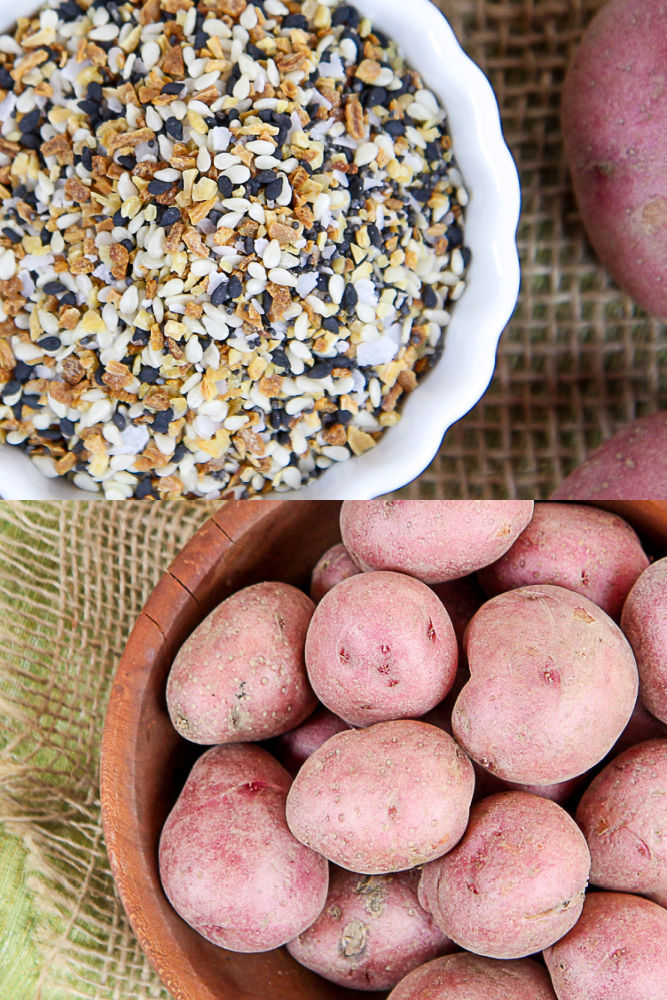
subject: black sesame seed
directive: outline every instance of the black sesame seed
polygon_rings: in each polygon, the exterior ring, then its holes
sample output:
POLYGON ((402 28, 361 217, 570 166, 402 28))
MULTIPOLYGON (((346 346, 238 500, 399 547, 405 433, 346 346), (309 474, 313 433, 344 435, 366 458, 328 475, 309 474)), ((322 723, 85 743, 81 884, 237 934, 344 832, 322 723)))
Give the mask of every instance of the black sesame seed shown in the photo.
POLYGON ((386 105, 388 98, 388 93, 386 89, 382 87, 372 87, 365 91, 362 96, 361 101, 362 105, 368 108, 372 108, 378 105, 383 107, 386 105))
POLYGON ((352 284, 347 284, 342 299, 342 306, 349 311, 355 308, 358 302, 358 295, 355 288, 352 284))
POLYGON ((22 388, 20 382, 14 378, 7 383, 0 392, 0 397, 4 400, 10 398, 20 392, 22 388))
POLYGON ((195 49, 200 50, 206 47, 208 43, 209 37, 207 33, 201 30, 198 30, 195 35, 194 44, 195 49))
POLYGON ((210 301, 213 306, 219 306, 230 300, 231 297, 228 288, 228 283, 223 281, 222 283, 217 286, 211 295, 210 301))
POLYGON ((162 87, 162 93, 167 94, 180 94, 185 85, 184 82, 173 81, 166 84, 162 87))
POLYGON ((273 349, 272 356, 273 363, 278 367, 286 371, 290 371, 290 364, 286 352, 280 347, 273 349))
POLYGON ((19 184, 14 191, 16 198, 21 199, 25 199, 27 192, 27 188, 25 184, 19 184))
POLYGON ((120 411, 116 410, 111 417, 113 424, 117 427, 119 431, 123 431, 126 427, 128 422, 126 417, 120 411))
POLYGON ((59 428, 60 427, 48 427, 50 428, 41 429, 39 432, 40 437, 44 440, 51 441, 59 440, 63 437, 59 428))
POLYGON ((265 192, 267 200, 274 200, 281 195, 283 187, 283 182, 280 178, 275 181, 267 185, 265 189, 265 192))
POLYGON ((14 86, 14 81, 7 69, 3 66, 4 67, 0 67, 0 88, 7 91, 12 91, 14 86))
POLYGON ((169 116, 165 122, 165 127, 167 134, 176 140, 180 142, 183 138, 183 123, 173 116, 169 116))
POLYGON ((143 383, 150 384, 154 384, 160 376, 160 369, 150 366, 145 366, 140 369, 138 376, 139 380, 143 383))
POLYGON ((39 394, 23 394, 21 401, 23 405, 35 410, 39 409, 40 405, 40 398, 39 394))
POLYGON ((463 235, 461 229, 456 225, 452 225, 447 228, 446 238, 451 249, 462 246, 463 242, 463 235))
POLYGON ((261 182, 258 181, 257 178, 252 178, 245 183, 245 196, 255 197, 259 192, 261 188, 261 182))
POLYGON ((330 375, 333 368, 335 359, 323 359, 317 361, 307 372, 308 377, 315 379, 323 379, 330 375))
POLYGON ((337 422, 345 426, 349 425, 353 418, 353 414, 351 412, 344 409, 339 409, 336 413, 337 422))
POLYGON ((116 211, 113 217, 114 226, 124 228, 129 220, 123 215, 120 209, 116 211))
POLYGON ((16 380, 22 384, 31 379, 34 374, 34 368, 23 361, 17 361, 14 369, 13 376, 16 380))
POLYGON ((347 4, 343 4, 335 9, 332 15, 332 26, 346 25, 352 28, 358 27, 360 20, 360 15, 357 9, 351 5, 347 4))
POLYGON ((148 344, 150 337, 150 332, 146 330, 142 330, 137 328, 132 335, 131 344, 138 346, 144 346, 148 344))
POLYGON ((231 197, 233 189, 232 181, 226 175, 220 175, 217 182, 219 193, 226 199, 231 197))
POLYGON ((363 195, 363 181, 361 177, 357 175, 354 175, 349 178, 348 187, 351 199, 354 201, 359 200, 363 195))
MULTIPOLYGON (((243 247, 246 254, 249 255, 254 253, 254 241, 252 237, 248 236, 243 241, 243 247)), ((247 191, 247 185, 246 188, 247 191)))
POLYGON ((118 156, 117 159, 118 164, 122 166, 127 170, 133 170, 136 166, 137 162, 135 156, 129 155, 118 156))
POLYGON ((262 294, 262 306, 265 314, 268 315, 272 308, 273 304, 273 300, 269 292, 265 290, 262 294))
POLYGON ((293 14, 288 14, 284 19, 282 23, 283 28, 291 28, 305 30, 303 31, 308 31, 309 26, 308 19, 302 14, 295 13, 293 14))
POLYGON ((256 178, 260 183, 264 185, 273 183, 277 178, 276 172, 269 170, 262 170, 257 173, 256 178))
POLYGON ((39 149, 42 143, 41 137, 35 133, 24 133, 21 137, 21 145, 25 148, 33 150, 39 149))
POLYGON ((369 238, 372 244, 378 248, 382 246, 382 237, 380 231, 376 225, 370 222, 367 226, 367 230, 369 238))
POLYGON ((267 58, 267 54, 254 44, 247 42, 245 48, 246 53, 254 60, 263 60, 267 58))
POLYGON ((78 108, 91 118, 97 117, 99 110, 99 103, 93 100, 86 99, 78 102, 78 108))
POLYGON ((242 294, 243 288, 241 281, 237 276, 232 276, 229 280, 227 287, 230 299, 236 299, 242 294))
POLYGON ((426 204, 430 198, 433 190, 427 187, 415 187, 410 189, 415 200, 422 204, 426 204))
POLYGON ((60 420, 59 426, 61 435, 65 438, 70 438, 74 436, 76 428, 74 423, 70 420, 66 418, 60 420))
POLYGON ((177 464, 188 454, 188 450, 185 444, 181 441, 176 447, 174 452, 172 456, 172 462, 177 464))
POLYGON ((181 213, 178 207, 174 206, 169 206, 163 211, 161 218, 160 223, 163 228, 166 228, 180 221, 181 213))
POLYGON ((20 422, 22 421, 23 409, 23 404, 21 400, 11 406, 11 409, 15 419, 20 422))
POLYGON ((54 352, 60 349, 61 345, 61 341, 59 337, 54 335, 41 338, 37 343, 40 348, 46 352, 54 352))
POLYGON ((316 287, 320 291, 326 292, 328 290, 328 286, 331 275, 322 272, 318 274, 317 283, 316 287))
POLYGON ((96 369, 94 376, 94 381, 101 387, 106 386, 103 380, 104 370, 101 366, 96 369))
POLYGON ((159 179, 152 179, 148 186, 148 193, 152 195, 160 195, 166 193, 172 186, 173 182, 159 179))
POLYGON ((374 26, 373 32, 379 43, 382 48, 387 48, 389 44, 389 40, 388 36, 376 28, 374 26))
POLYGON ((338 321, 335 316, 331 316, 323 319, 322 324, 322 328, 328 332, 337 333, 339 332, 340 325, 338 321))
POLYGON ((472 253, 469 247, 465 246, 461 246, 460 251, 464 266, 467 268, 470 264, 472 257, 472 253))
POLYGON ((121 241, 121 245, 125 247, 128 251, 132 251, 135 245, 131 238, 126 238, 121 241))
POLYGON ((384 122, 383 127, 384 131, 392 137, 396 137, 404 135, 406 130, 406 126, 403 120, 392 119, 384 122))
POLYGON ((287 445, 291 444, 290 436, 287 431, 280 431, 276 436, 278 443, 282 445, 287 445))
POLYGON ((81 154, 81 160, 82 164, 87 171, 92 171, 92 150, 87 146, 83 146, 81 154))
POLYGON ((10 227, 5 227, 2 231, 3 235, 7 238, 13 243, 21 242, 23 236, 15 230, 10 227))
POLYGON ((77 298, 75 293, 68 291, 59 299, 59 306, 77 306, 77 298))
POLYGON ((40 122, 41 112, 39 108, 35 108, 24 115, 18 123, 18 126, 21 133, 31 133, 35 131, 40 122))
POLYGON ((141 499, 152 498, 157 498, 158 495, 153 485, 151 477, 147 475, 140 480, 135 488, 134 494, 135 498, 141 499))
POLYGON ((96 81, 91 81, 87 87, 87 96, 91 99, 97 102, 102 101, 103 97, 102 87, 100 83, 96 81))
POLYGON ((172 408, 167 408, 169 409, 157 413, 153 419, 152 428, 155 433, 164 434, 168 432, 169 425, 174 417, 174 412, 172 408))
POLYGON ((422 300, 425 307, 429 309, 433 309, 437 307, 438 301, 436 293, 430 285, 426 285, 422 287, 422 300))

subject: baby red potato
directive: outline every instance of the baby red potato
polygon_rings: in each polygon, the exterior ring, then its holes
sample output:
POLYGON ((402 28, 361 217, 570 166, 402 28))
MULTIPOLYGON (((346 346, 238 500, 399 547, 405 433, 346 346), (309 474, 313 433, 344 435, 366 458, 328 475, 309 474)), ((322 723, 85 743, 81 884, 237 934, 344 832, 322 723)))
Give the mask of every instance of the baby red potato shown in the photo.
POLYGON ((465 831, 474 784, 473 766, 451 737, 433 726, 411 720, 380 723, 367 729, 349 730, 332 737, 306 760, 290 788, 286 806, 287 823, 297 839, 345 869, 366 874, 379 874, 410 869, 450 851, 465 831))
POLYGON ((531 519, 534 501, 422 501, 378 499, 366 501, 344 501, 340 521, 343 541, 350 554, 362 569, 391 570, 406 573, 430 584, 462 577, 498 559, 512 544, 531 519))
POLYGON ((344 545, 340 543, 327 550, 314 567, 311 578, 310 595, 313 601, 317 603, 337 584, 351 576, 359 574, 361 570, 352 559, 344 545))
POLYGON ((510 961, 501 961, 462 952, 431 961, 407 975, 390 994, 388 1000, 556 1000, 547 974, 541 966, 529 959, 510 961))
POLYGON ((285 822, 285 799, 292 780, 285 770, 264 750, 244 743, 214 747, 197 760, 184 787, 163 828, 159 849, 160 874, 166 895, 177 913, 203 936, 216 945, 238 952, 259 952, 279 947, 306 929, 320 913, 327 897, 328 867, 326 860, 294 839, 285 822))
POLYGON ((623 609, 621 624, 636 656, 640 679, 640 698, 651 713, 667 725, 667 557, 654 563, 642 573, 630 592, 623 609))

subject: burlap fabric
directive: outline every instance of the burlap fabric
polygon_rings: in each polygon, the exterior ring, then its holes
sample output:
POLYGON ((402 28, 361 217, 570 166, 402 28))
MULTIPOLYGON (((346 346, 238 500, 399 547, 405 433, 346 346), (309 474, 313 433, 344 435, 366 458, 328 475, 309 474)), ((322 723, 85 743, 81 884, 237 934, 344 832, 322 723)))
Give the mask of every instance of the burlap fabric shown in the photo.
POLYGON ((439 455, 424 475, 404 492, 407 496, 467 498, 548 497, 558 483, 600 442, 631 419, 667 406, 667 343, 663 324, 649 320, 612 283, 587 244, 573 198, 563 154, 559 120, 561 86, 568 57, 602 0, 438 0, 466 49, 488 75, 499 101, 506 139, 520 168, 523 202, 519 241, 523 278, 518 310, 502 338, 495 378, 483 401, 447 434, 439 455))

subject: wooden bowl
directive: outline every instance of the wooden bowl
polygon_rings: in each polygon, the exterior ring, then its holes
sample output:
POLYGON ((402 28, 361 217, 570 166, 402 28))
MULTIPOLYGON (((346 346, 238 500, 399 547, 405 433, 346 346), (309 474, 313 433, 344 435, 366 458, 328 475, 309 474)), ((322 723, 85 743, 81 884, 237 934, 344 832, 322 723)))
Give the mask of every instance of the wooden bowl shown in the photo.
MULTIPOLYGON (((296 964, 284 949, 262 954, 245 955, 227 952, 207 942, 179 918, 164 896, 158 873, 158 844, 161 828, 182 787, 191 765, 202 750, 182 740, 172 727, 166 710, 165 685, 170 665, 182 642, 217 603, 243 586, 268 579, 282 580, 307 589, 312 567, 325 549, 339 540, 339 502, 266 500, 229 502, 196 534, 160 581, 138 619, 127 644, 113 684, 103 733, 101 775, 102 817, 111 866, 121 900, 144 951, 175 1000, 360 1000, 369 994, 337 987, 296 964)), ((631 501, 613 504, 615 510, 634 524, 655 556, 667 553, 667 503, 631 501)))

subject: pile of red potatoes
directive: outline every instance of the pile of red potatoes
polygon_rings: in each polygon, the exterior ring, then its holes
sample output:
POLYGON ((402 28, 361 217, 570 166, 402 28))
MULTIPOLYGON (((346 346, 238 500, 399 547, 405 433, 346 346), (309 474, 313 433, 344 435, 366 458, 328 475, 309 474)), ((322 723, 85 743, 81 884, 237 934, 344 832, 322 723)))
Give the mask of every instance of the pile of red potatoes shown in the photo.
POLYGON ((583 505, 524 501, 379 501, 345 501, 341 511, 342 543, 323 555, 313 572, 310 597, 288 584, 270 581, 245 588, 220 604, 186 641, 173 663, 166 692, 172 724, 187 739, 210 747, 197 761, 162 831, 159 861, 164 890, 179 915, 214 945, 251 953, 285 946, 297 961, 340 985, 369 990, 393 989, 393 1000, 667 1000, 667 558, 651 563, 633 529, 616 515, 583 505))

